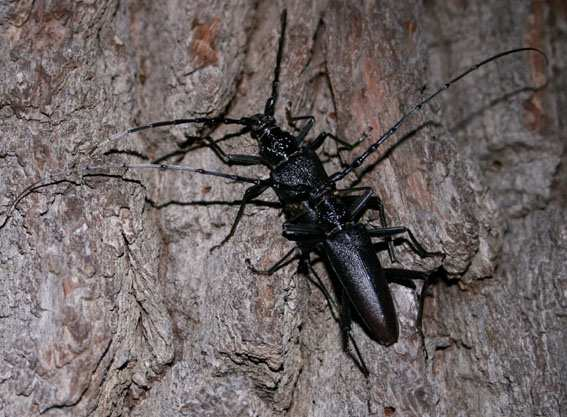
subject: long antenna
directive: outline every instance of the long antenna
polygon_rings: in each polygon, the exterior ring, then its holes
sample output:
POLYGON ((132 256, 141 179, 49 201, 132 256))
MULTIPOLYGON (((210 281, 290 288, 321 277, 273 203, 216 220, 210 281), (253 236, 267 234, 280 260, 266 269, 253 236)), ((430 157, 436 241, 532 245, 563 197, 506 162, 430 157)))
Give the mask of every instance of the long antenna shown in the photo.
POLYGON ((131 170, 155 169, 164 171, 167 170, 187 172, 203 175, 209 175, 228 179, 232 181, 256 184, 260 184, 263 180, 256 178, 247 177, 202 169, 200 168, 194 168, 184 165, 162 164, 156 164, 147 163, 143 164, 93 165, 59 172, 42 178, 26 187, 16 198, 9 207, 4 220, 0 225, 1 230, 11 217, 13 212, 22 199, 37 190, 44 187, 65 182, 75 184, 80 184, 77 180, 70 178, 73 174, 81 176, 108 176, 117 175, 108 172, 115 170, 131 170))
POLYGON ((265 106, 264 114, 266 115, 273 116, 275 112, 275 106, 278 98, 279 80, 280 73, 281 67, 281 63, 283 55, 283 51, 285 42, 285 37, 287 17, 287 10, 284 9, 281 15, 280 22, 281 20, 280 38, 279 38, 277 55, 276 60, 276 64, 274 72, 274 78, 272 82, 272 90, 271 95, 268 99, 265 106))
POLYGON ((389 138, 395 133, 403 122, 410 116, 416 112, 421 110, 423 106, 452 85, 470 73, 487 64, 504 56, 524 51, 532 51, 541 54, 547 62, 547 56, 540 50, 535 48, 527 47, 525 48, 519 48, 505 51, 490 57, 474 65, 449 81, 445 83, 429 96, 416 104, 407 112, 389 129, 374 143, 363 153, 359 156, 350 164, 341 170, 333 174, 329 178, 330 182, 337 182, 342 179, 355 169, 362 165, 362 163, 384 143, 389 138))
POLYGON ((149 129, 160 127, 187 124, 200 123, 208 126, 212 126, 216 124, 231 124, 246 125, 248 124, 245 118, 240 119, 236 119, 221 117, 215 117, 211 118, 203 117, 198 118, 182 119, 177 119, 165 121, 160 121, 136 127, 118 133, 111 136, 109 140, 117 140, 122 138, 129 134, 149 129))

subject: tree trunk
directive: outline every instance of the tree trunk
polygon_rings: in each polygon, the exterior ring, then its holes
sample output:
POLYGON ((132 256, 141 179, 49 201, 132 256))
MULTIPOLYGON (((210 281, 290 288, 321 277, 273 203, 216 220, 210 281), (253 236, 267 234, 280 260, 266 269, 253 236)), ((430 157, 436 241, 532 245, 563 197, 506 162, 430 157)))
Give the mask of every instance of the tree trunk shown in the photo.
MULTIPOLYGON (((310 2, 220 1, 108 2, 38 1, 0 2, 1 53, 0 116, 2 121, 0 203, 2 210, 0 237, 0 332, 0 416, 492 416, 561 416, 567 408, 566 392, 567 242, 565 119, 560 118, 567 101, 567 9, 561 1, 531 2, 491 0, 478 5, 463 1, 385 2, 314 1, 310 2), (371 374, 367 380, 343 351, 339 325, 333 321, 323 295, 292 264, 269 277, 255 275, 246 267, 245 258, 261 269, 269 267, 294 245, 282 237, 280 211, 266 204, 249 205, 233 240, 211 252, 229 231, 245 186, 217 178, 176 172, 145 172, 102 169, 97 176, 85 166, 105 166, 156 158, 174 152, 191 135, 209 133, 203 125, 149 130, 111 142, 110 136, 131 126, 164 119, 223 115, 238 117, 262 112, 271 87, 281 11, 285 6, 289 12, 277 115, 283 127, 288 101, 293 115, 314 114, 317 132, 328 131, 353 142, 370 127, 369 139, 343 159, 358 155, 418 100, 458 72, 500 51, 525 46, 540 48, 548 54, 548 63, 535 53, 517 53, 490 64, 466 77, 405 122, 401 130, 363 168, 340 183, 341 189, 353 184, 371 186, 383 198, 391 225, 407 225, 429 251, 443 251, 448 280, 435 287, 424 308, 425 354, 414 326, 417 296, 412 290, 392 285, 400 321, 400 341, 388 348, 376 344, 355 324, 353 334, 371 374), (22 199, 8 219, 9 206, 26 186, 49 175, 48 183, 22 199)), ((167 161, 248 176, 267 177, 268 170, 224 165, 208 148, 201 148, 167 161)), ((430 270, 440 266, 439 258, 418 259, 400 245, 398 258, 406 269, 430 270)), ((249 135, 221 143, 226 152, 254 154, 258 150, 249 135)), ((337 148, 331 140, 320 151, 330 173, 338 169, 337 148)), ((219 127, 210 134, 217 138, 230 129, 219 127)), ((272 191, 258 199, 276 201, 272 191)), ((377 220, 371 212, 364 221, 377 220)))

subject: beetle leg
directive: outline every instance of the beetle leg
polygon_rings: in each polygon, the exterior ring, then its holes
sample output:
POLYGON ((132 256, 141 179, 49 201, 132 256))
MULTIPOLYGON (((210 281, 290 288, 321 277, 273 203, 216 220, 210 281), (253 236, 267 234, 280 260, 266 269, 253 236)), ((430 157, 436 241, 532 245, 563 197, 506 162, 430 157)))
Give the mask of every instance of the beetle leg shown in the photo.
POLYGON ((404 286, 413 290, 416 290, 416 286, 413 280, 423 280, 424 282, 420 292, 419 298, 418 315, 416 321, 416 327, 422 336, 422 319, 424 303, 426 292, 432 281, 431 278, 434 273, 395 268, 386 268, 384 271, 386 278, 389 283, 393 283, 404 286))
MULTIPOLYGON (((354 149, 366 140, 372 128, 368 128, 353 144, 345 140, 340 138, 333 134, 328 132, 322 132, 310 143, 310 147, 314 150, 317 150, 324 143, 327 138, 331 139, 340 145, 342 145, 336 151, 347 150, 351 151, 354 149)), ((343 162, 341 159, 341 163, 343 162)), ((339 157, 340 159, 340 152, 339 157)))
POLYGON ((300 259, 301 264, 309 270, 315 279, 311 278, 309 274, 306 274, 308 280, 320 290, 326 299, 332 318, 339 323, 341 331, 343 350, 353 361, 366 378, 370 375, 367 367, 356 342, 351 332, 351 325, 352 321, 350 303, 347 296, 341 290, 341 301, 340 299, 341 310, 339 314, 335 311, 335 306, 329 292, 323 283, 321 279, 311 264, 308 254, 300 259), (349 342, 351 343, 355 351, 356 357, 351 351, 349 347, 349 342))
MULTIPOLYGON (((190 152, 208 146, 207 144, 197 143, 202 140, 202 136, 194 136, 186 133, 185 137, 187 140, 179 145, 179 149, 173 151, 163 155, 152 161, 152 163, 159 163, 168 160, 173 157, 177 156, 181 156, 185 155, 190 152)), ((226 140, 244 135, 250 131, 249 127, 245 127, 235 132, 231 132, 226 134, 220 138, 214 140, 214 143, 217 144, 226 140)))
POLYGON ((343 351, 352 358, 356 365, 366 378, 369 376, 369 371, 351 331, 352 319, 352 311, 350 302, 343 288, 341 291, 341 310, 340 321, 343 345, 343 351), (356 358, 351 351, 349 343, 351 343, 356 354, 356 358))
POLYGON ((266 163, 262 157, 256 155, 234 154, 227 154, 210 136, 206 136, 201 138, 225 164, 232 165, 262 165, 266 163))
POLYGON ((251 263, 250 259, 244 259, 247 266, 253 273, 261 275, 268 275, 268 276, 272 275, 279 270, 284 267, 288 265, 296 260, 301 256, 294 252, 299 248, 295 247, 289 251, 279 260, 269 268, 265 270, 256 269, 251 263), (294 257, 292 255, 295 253, 294 257))
POLYGON ((222 240, 220 244, 216 245, 211 248, 211 252, 219 248, 225 244, 234 234, 236 230, 237 226, 241 219, 243 215, 245 207, 250 201, 260 195, 270 187, 270 180, 264 181, 251 187, 246 190, 240 206, 235 219, 227 236, 222 240))
POLYGON ((371 127, 368 127, 364 133, 353 143, 343 139, 331 133, 327 132, 321 132, 309 145, 314 151, 321 147, 327 138, 331 139, 339 145, 336 150, 341 166, 343 167, 347 165, 343 159, 341 151, 346 150, 350 152, 366 141, 372 129, 371 127))
POLYGON ((384 238, 396 236, 405 233, 407 233, 409 240, 401 238, 403 242, 404 241, 409 245, 413 252, 422 258, 440 256, 445 256, 445 254, 441 252, 430 252, 424 249, 422 245, 416 239, 410 229, 404 226, 397 226, 393 227, 383 227, 381 228, 367 227, 367 230, 371 237, 382 237, 384 238))
POLYGON ((351 151, 364 142, 367 138, 371 129, 369 128, 352 144, 345 140, 340 138, 333 134, 328 132, 322 132, 313 140, 309 144, 312 150, 316 150, 321 147, 327 138, 329 138, 333 140, 340 145, 337 148, 336 152, 341 166, 347 166, 342 156, 341 151, 346 150, 351 151))
POLYGON ((314 125, 315 123, 315 117, 310 115, 300 116, 294 117, 292 116, 288 107, 286 107, 286 118, 289 126, 290 126, 294 129, 299 131, 296 137, 298 143, 303 143, 307 135, 314 125), (299 121, 300 120, 307 120, 304 126, 300 129, 296 125, 295 121, 299 121))
POLYGON ((131 134, 145 130, 161 127, 182 125, 191 124, 201 124, 207 126, 214 126, 222 124, 233 124, 247 126, 250 122, 245 118, 236 119, 219 116, 220 117, 202 117, 182 119, 178 119, 156 122, 131 128, 113 135, 107 140, 113 141, 121 139, 131 134))
POLYGON ((420 271, 411 270, 398 268, 385 268, 384 272, 389 283, 393 283, 404 286, 411 289, 416 289, 416 287, 412 280, 427 280, 431 273, 420 271))
POLYGON ((315 124, 315 120, 314 116, 308 115, 304 116, 292 117, 290 113, 288 108, 286 106, 286 117, 289 125, 293 128, 299 131, 296 137, 297 143, 302 143, 309 132, 315 124), (304 126, 299 130, 294 122, 298 120, 307 120, 304 126))
POLYGON ((425 300, 429 287, 435 283, 438 279, 443 270, 439 269, 438 270, 423 274, 423 278, 415 278, 418 279, 423 279, 424 281, 419 295, 419 299, 418 314, 416 320, 416 327, 419 334, 422 339, 424 348, 425 356, 427 360, 427 351, 425 348, 425 338, 422 325, 425 300))
POLYGON ((287 107, 286 105, 285 111, 287 124, 291 127, 297 131, 301 130, 299 129, 301 128, 297 127, 296 121, 307 120, 312 121, 314 124, 315 120, 314 116, 309 115, 301 116, 292 116, 289 106, 289 102, 287 107))
POLYGON ((325 238, 325 233, 323 229, 317 225, 305 223, 306 224, 297 224, 289 222, 283 223, 283 230, 282 235, 287 239, 293 241, 309 241, 314 240, 319 241, 325 238))
MULTIPOLYGON (((352 221, 356 221, 363 213, 367 209, 378 210, 380 221, 382 227, 388 227, 388 223, 385 212, 384 206, 382 201, 374 192, 370 187, 360 187, 336 191, 338 195, 347 194, 358 191, 365 191, 361 196, 356 196, 346 195, 340 198, 349 206, 350 217, 352 221)), ((385 240, 387 244, 388 252, 390 259, 392 263, 397 263, 392 239, 386 236, 385 240)))
POLYGON ((427 359, 427 351, 425 348, 425 336, 423 332, 423 316, 425 300, 429 287, 437 281, 439 269, 431 272, 416 271, 396 268, 386 268, 384 271, 386 278, 389 283, 393 283, 407 287, 416 291, 416 287, 412 280, 423 280, 423 284, 419 295, 418 306, 418 312, 415 325, 423 345, 426 359, 427 359))

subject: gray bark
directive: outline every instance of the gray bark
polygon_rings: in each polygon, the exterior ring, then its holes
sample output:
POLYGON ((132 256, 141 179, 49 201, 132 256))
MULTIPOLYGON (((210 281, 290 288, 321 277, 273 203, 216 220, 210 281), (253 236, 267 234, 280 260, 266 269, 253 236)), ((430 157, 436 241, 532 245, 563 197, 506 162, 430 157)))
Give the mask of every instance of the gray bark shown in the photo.
MULTIPOLYGON (((388 349, 373 343, 357 325, 352 330, 372 374, 366 380, 341 348, 340 328, 332 319, 323 296, 291 265, 271 277, 255 276, 245 267, 245 258, 266 269, 293 245, 280 236, 282 220, 277 209, 250 205, 234 239, 211 254, 209 250, 227 234, 237 209, 220 203, 238 201, 246 187, 215 178, 167 172, 118 172, 111 176, 63 175, 22 200, 0 231, 0 416, 502 416, 560 416, 566 414, 567 216, 566 128, 562 115, 567 103, 567 9, 560 1, 526 2, 491 0, 475 6, 464 2, 353 2, 343 1, 283 2, 223 1, 107 2, 44 1, 0 2, 0 122, 0 223, 18 192, 35 180, 81 167, 139 160, 135 152, 153 158, 176 150, 187 132, 202 133, 197 127, 153 130, 111 143, 109 136, 130 126, 163 119, 224 114, 236 117, 261 112, 270 90, 282 7, 288 8, 288 26, 277 117, 284 123, 284 106, 290 101, 293 114, 314 114, 317 131, 331 131, 354 142, 370 125, 375 139, 421 96, 462 69, 496 52, 522 46, 539 47, 550 56, 547 64, 533 53, 514 54, 469 76, 407 123, 402 131, 358 173, 339 185, 370 184, 383 199, 392 225, 408 225, 428 249, 447 253, 443 265, 451 279, 435 287, 425 306, 426 358, 414 327, 417 297, 411 290, 392 286, 400 318, 400 340, 388 349)), ((225 166, 206 148, 182 156, 178 163, 250 176, 267 176, 265 169, 225 166)), ((439 266, 439 260, 420 260, 401 248, 399 257, 404 266, 425 271, 439 266)), ((223 143, 225 151, 255 153, 253 139, 244 137, 223 143)), ((337 153, 332 141, 321 152, 324 158, 337 153)), ((338 168, 337 158, 330 159, 329 172, 338 168)), ((271 191, 261 199, 274 201, 271 191)))

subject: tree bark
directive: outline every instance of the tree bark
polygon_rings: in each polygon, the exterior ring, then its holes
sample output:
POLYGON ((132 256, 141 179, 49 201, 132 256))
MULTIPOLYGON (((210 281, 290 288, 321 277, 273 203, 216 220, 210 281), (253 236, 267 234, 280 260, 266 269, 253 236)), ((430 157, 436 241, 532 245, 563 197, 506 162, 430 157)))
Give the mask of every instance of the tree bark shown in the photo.
MULTIPOLYGON (((488 0, 480 5, 430 0, 423 3, 329 1, 297 2, 211 1, 107 2, 44 1, 0 2, 1 68, 0 219, 0 330, 0 416, 527 416, 562 416, 567 409, 565 352, 567 305, 567 179, 563 112, 566 108, 567 8, 558 0, 526 2, 488 0), (285 128, 285 108, 289 102, 293 115, 314 114, 318 131, 330 131, 352 142, 371 127, 368 140, 344 159, 358 155, 417 101, 463 69, 503 50, 526 46, 544 50, 549 62, 534 53, 516 53, 478 70, 455 85, 409 121, 359 172, 338 184, 342 189, 352 184, 371 186, 382 197, 391 224, 408 226, 429 251, 443 251, 448 280, 435 287, 424 308, 425 354, 414 326, 417 296, 412 290, 392 285, 400 320, 400 340, 388 349, 371 341, 357 325, 352 331, 371 373, 367 380, 342 349, 339 325, 333 321, 324 297, 291 265, 270 277, 253 275, 243 260, 268 268, 293 246, 282 237, 279 210, 263 204, 249 206, 233 240, 211 252, 229 231, 245 186, 216 178, 172 172, 107 171, 112 175, 80 175, 80 168, 152 159, 178 150, 186 136, 209 133, 203 126, 150 130, 112 142, 110 136, 131 126, 164 119, 223 115, 238 117, 262 112, 270 92, 279 32, 279 15, 284 6, 289 11, 277 117, 285 128), (8 207, 26 186, 49 175, 54 177, 19 203, 8 219, 8 207)), ((267 170, 225 165, 207 148, 168 159, 174 163, 249 176, 268 176, 267 170)), ((419 259, 397 246, 403 267, 419 270, 439 268, 440 259, 419 259)), ((221 143, 226 152, 255 154, 255 143, 248 135, 221 143)), ((331 141, 320 151, 330 173, 338 169, 337 148, 331 141)), ((229 130, 220 126, 210 133, 217 138, 229 130)), ((269 191, 260 199, 276 201, 269 191)))

